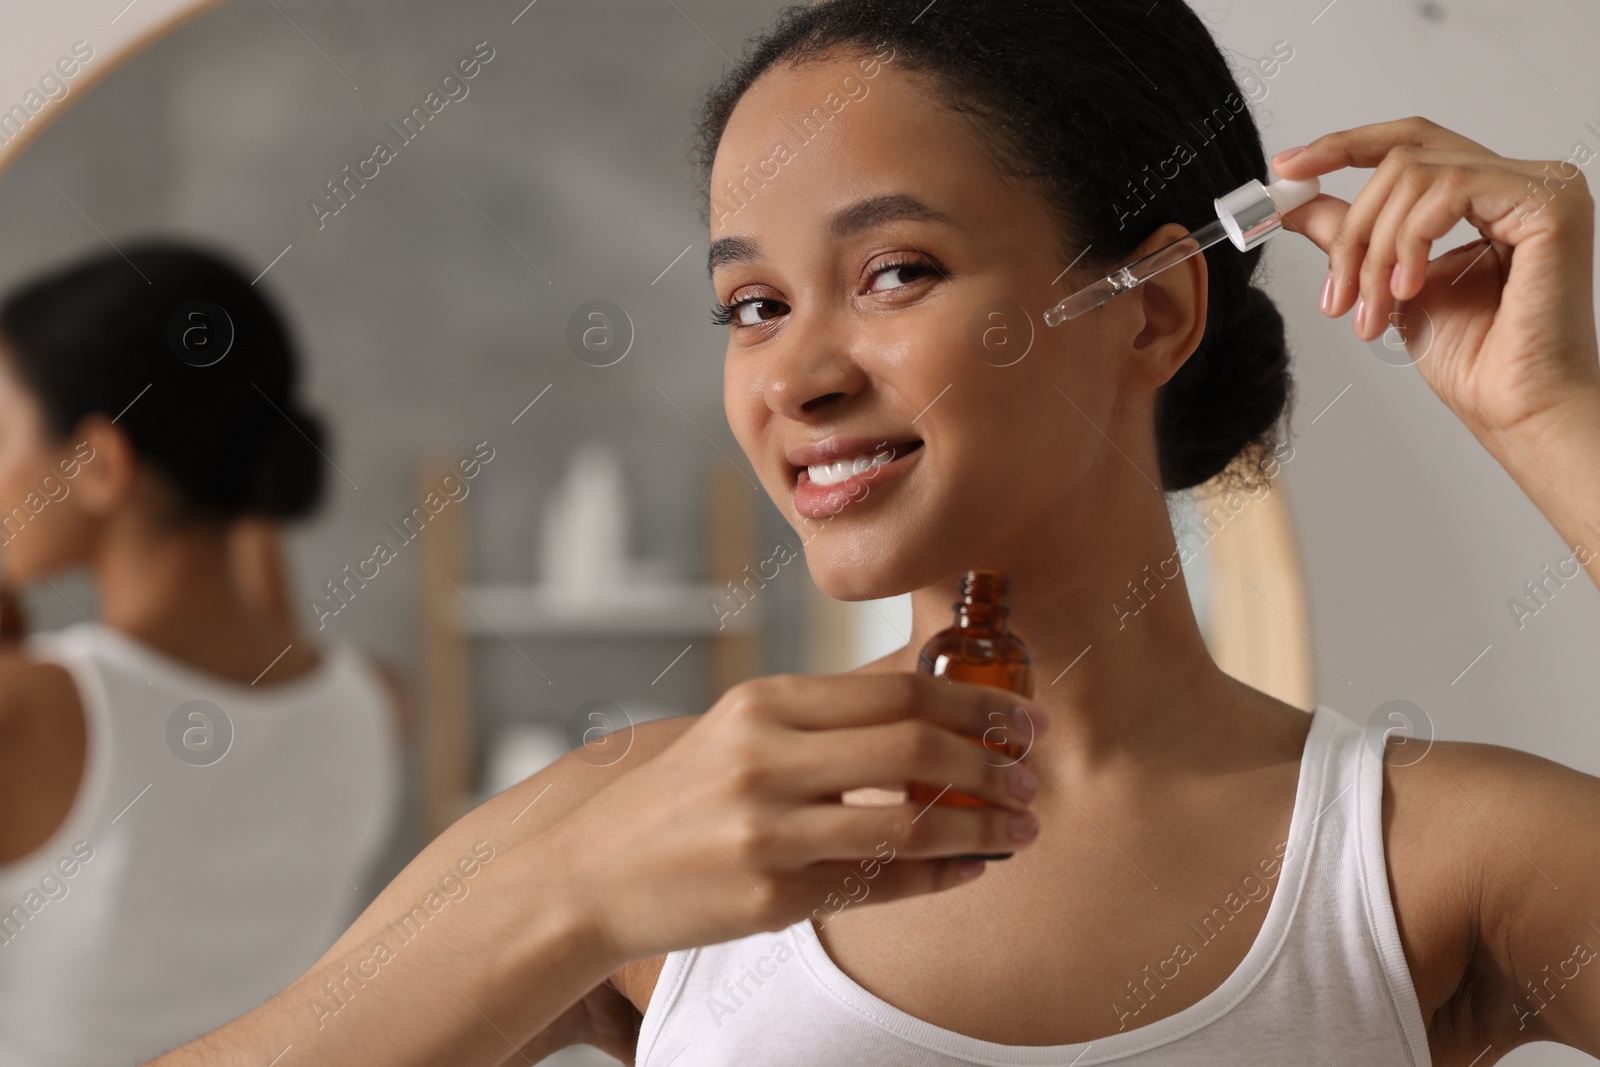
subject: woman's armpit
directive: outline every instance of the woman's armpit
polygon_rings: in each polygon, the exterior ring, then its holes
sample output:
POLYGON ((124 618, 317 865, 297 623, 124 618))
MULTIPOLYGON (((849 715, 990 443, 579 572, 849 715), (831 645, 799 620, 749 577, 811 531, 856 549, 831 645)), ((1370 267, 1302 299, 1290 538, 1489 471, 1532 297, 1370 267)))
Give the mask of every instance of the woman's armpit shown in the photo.
POLYGON ((610 982, 637 1009, 641 1016, 645 1013, 666 960, 666 954, 628 962, 608 977, 610 982))

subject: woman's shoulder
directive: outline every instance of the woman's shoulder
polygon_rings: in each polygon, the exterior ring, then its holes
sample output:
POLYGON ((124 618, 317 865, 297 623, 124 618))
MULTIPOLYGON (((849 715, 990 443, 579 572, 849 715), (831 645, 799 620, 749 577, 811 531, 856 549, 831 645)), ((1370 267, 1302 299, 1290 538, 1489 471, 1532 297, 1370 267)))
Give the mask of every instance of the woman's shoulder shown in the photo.
POLYGON ((21 651, 0 651, 0 863, 24 857, 54 834, 70 810, 84 766, 88 733, 81 700, 70 674, 60 664, 34 659, 21 651))
POLYGON ((1600 821, 1600 778, 1528 752, 1494 744, 1434 741, 1420 752, 1397 757, 1398 748, 1391 747, 1384 768, 1383 822, 1388 849, 1431 860, 1430 866, 1440 870, 1470 864, 1487 878, 1510 871, 1539 882, 1539 852, 1548 848, 1547 863, 1559 866, 1580 826, 1592 834, 1600 821))
POLYGON ((1395 757, 1393 748, 1384 768, 1383 822, 1386 862, 1396 918, 1424 1018, 1453 1020, 1451 1036, 1463 1042, 1518 1044, 1534 1038, 1534 1030, 1512 1025, 1517 1017, 1504 1006, 1515 1003, 1524 979, 1535 977, 1541 964, 1568 957, 1574 940, 1593 936, 1583 913, 1559 887, 1589 890, 1600 884, 1600 849, 1593 846, 1600 823, 1600 779, 1534 754, 1492 744, 1435 741, 1419 756, 1395 757))
POLYGON ((68 670, 58 663, 37 658, 20 649, 0 650, 0 736, 9 736, 26 724, 26 719, 44 709, 78 706, 79 702, 75 684, 68 670))

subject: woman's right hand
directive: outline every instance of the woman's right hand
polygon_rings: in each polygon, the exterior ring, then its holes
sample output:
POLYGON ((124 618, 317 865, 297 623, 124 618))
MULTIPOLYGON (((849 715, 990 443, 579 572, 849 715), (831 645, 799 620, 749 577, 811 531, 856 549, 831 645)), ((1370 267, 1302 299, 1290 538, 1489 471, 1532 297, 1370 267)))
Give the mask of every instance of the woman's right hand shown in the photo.
POLYGON ((949 888, 980 872, 983 865, 952 859, 960 854, 1016 851, 1037 836, 1037 818, 1029 811, 1036 785, 1026 768, 958 735, 995 737, 997 727, 1025 747, 1047 726, 1044 709, 1004 690, 905 673, 828 676, 780 675, 738 684, 661 753, 623 775, 529 843, 541 853, 564 858, 561 873, 607 954, 620 962, 780 929, 818 910, 827 915, 850 903, 891 900, 949 888), (850 790, 906 780, 945 785, 981 797, 997 806, 849 805, 840 798, 850 790))

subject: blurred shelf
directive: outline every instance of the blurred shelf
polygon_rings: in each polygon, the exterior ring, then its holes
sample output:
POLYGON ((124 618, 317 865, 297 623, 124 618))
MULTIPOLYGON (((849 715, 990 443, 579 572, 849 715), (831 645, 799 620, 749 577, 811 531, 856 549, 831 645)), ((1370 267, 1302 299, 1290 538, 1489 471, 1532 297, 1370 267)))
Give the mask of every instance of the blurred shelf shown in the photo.
MULTIPOLYGON (((434 517, 422 545, 419 634, 424 724, 424 817, 427 837, 436 837, 471 806, 477 787, 474 770, 478 725, 473 703, 470 642, 484 634, 570 637, 603 641, 625 636, 706 636, 710 684, 699 707, 709 707, 728 687, 759 673, 763 603, 753 601, 719 621, 713 599, 731 608, 735 599, 727 584, 748 581, 752 561, 763 558, 756 545, 758 494, 738 470, 720 463, 709 468, 706 504, 707 557, 705 571, 714 581, 681 584, 657 575, 637 575, 625 598, 592 606, 552 600, 530 583, 470 583, 466 576, 468 508, 457 504, 434 517)), ((446 455, 429 455, 417 465, 417 491, 420 498, 453 472, 454 462, 446 455)))
POLYGON ((759 626, 756 603, 745 604, 737 613, 726 612, 720 618, 712 603, 728 604, 733 595, 726 587, 708 583, 635 586, 616 598, 586 604, 548 595, 548 590, 525 583, 478 583, 463 586, 455 623, 464 633, 534 636, 659 636, 748 632, 759 626))

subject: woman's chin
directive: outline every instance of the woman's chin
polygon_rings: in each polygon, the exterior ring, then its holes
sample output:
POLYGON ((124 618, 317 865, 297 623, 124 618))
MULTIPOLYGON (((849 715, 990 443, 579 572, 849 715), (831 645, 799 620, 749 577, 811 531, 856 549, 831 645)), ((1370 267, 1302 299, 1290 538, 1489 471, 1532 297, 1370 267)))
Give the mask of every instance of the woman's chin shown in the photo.
POLYGON ((889 562, 882 561, 870 564, 830 560, 819 553, 807 553, 808 567, 812 580, 819 590, 831 599, 850 602, 881 599, 905 593, 920 587, 911 569, 889 562))
MULTIPOLYGON (((949 581, 975 562, 964 547, 979 542, 982 530, 973 530, 958 510, 943 508, 910 508, 842 516, 804 541, 805 558, 812 581, 829 598, 842 601, 878 600, 949 581)), ((804 539, 807 526, 801 522, 796 529, 804 539)))

